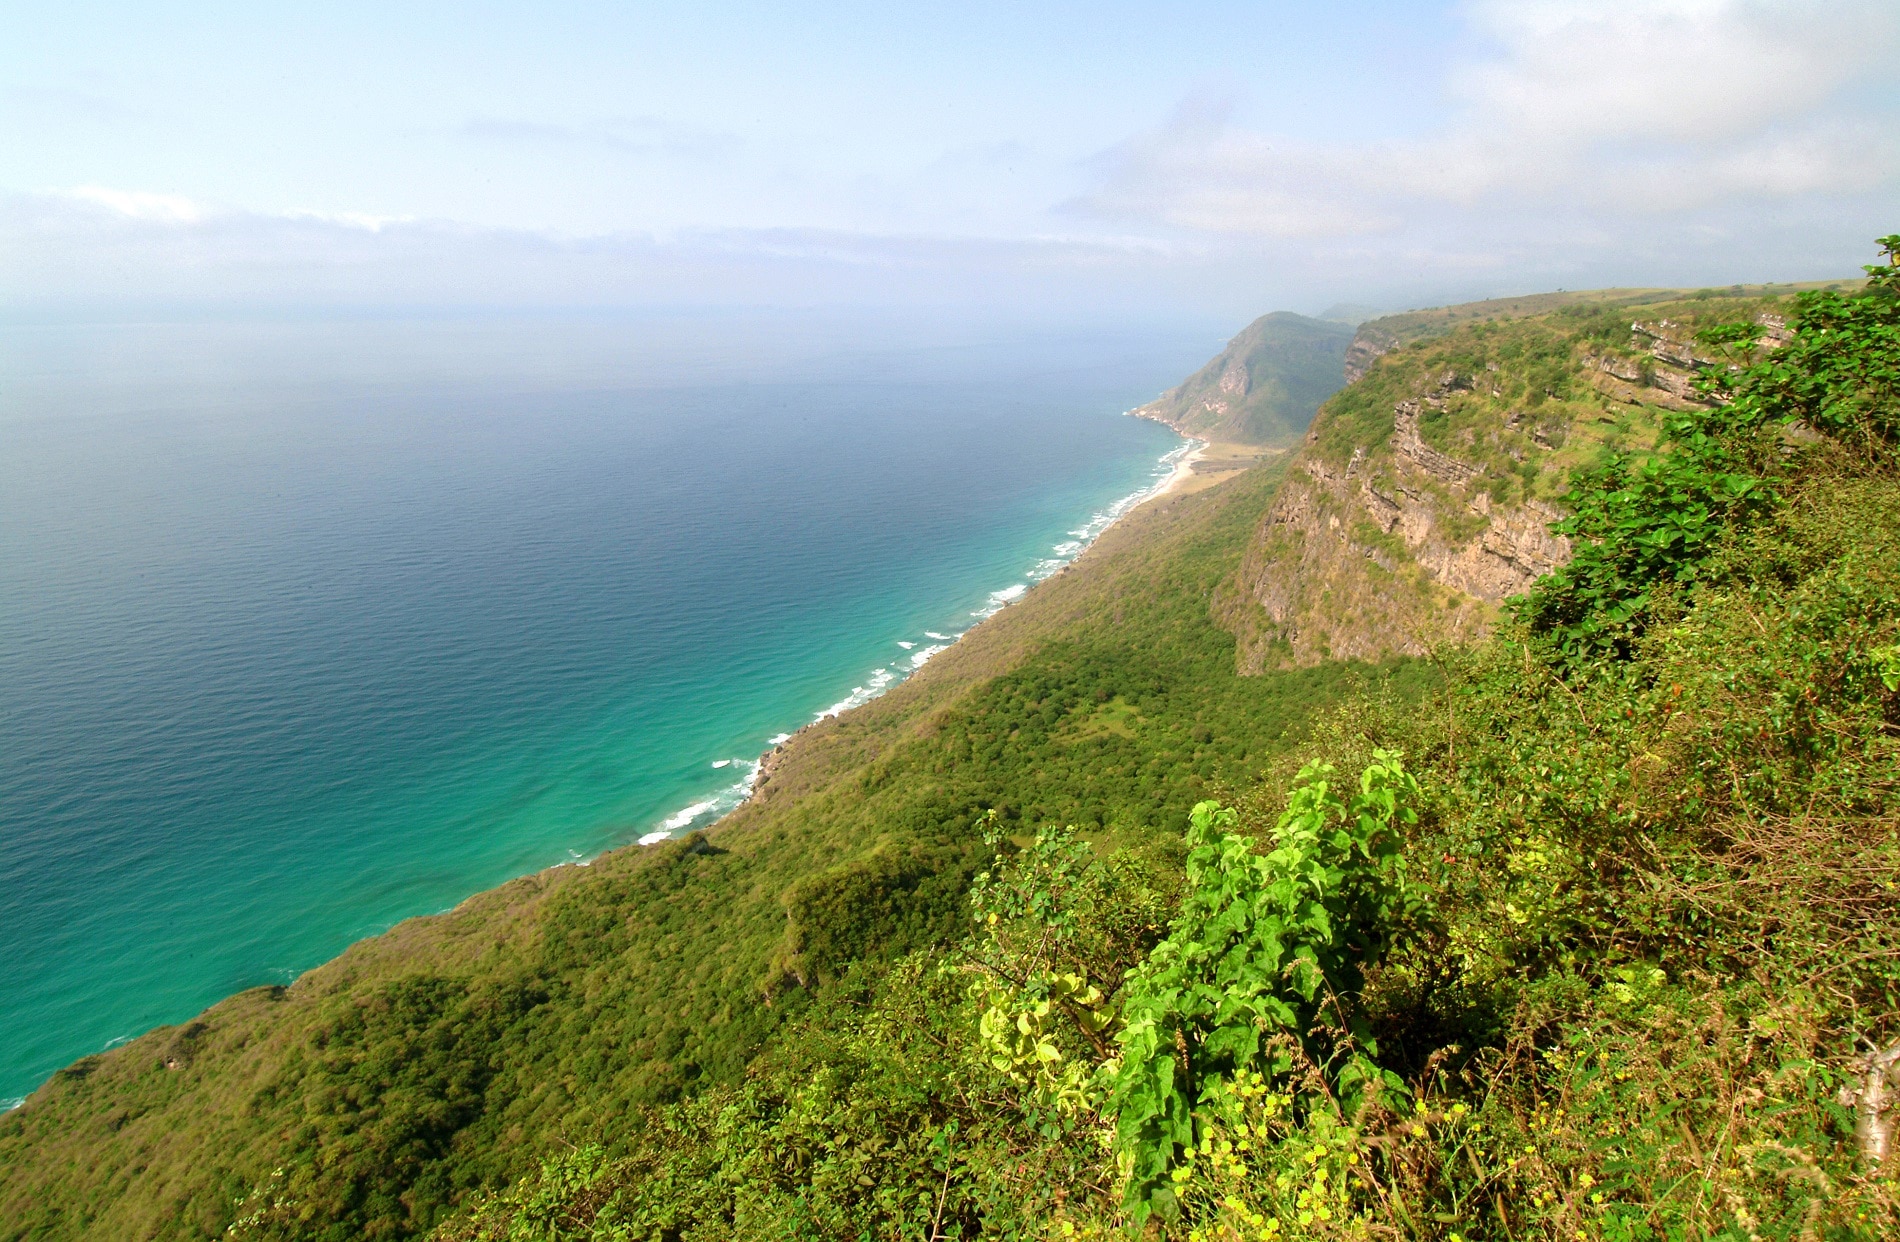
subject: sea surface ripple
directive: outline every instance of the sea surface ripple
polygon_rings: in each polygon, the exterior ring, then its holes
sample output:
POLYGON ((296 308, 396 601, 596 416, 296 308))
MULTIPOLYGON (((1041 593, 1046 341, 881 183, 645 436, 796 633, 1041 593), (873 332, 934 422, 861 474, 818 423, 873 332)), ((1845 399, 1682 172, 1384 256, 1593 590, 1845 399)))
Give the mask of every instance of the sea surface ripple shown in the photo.
POLYGON ((796 727, 880 693, 1070 558, 1159 476, 1180 441, 1163 427, 1119 415, 1196 365, 1218 341, 1204 329, 949 334, 780 319, 677 321, 604 317, 0 324, 0 801, 0 1100, 16 1101, 60 1066, 256 984, 281 983, 405 917, 437 911, 515 875, 708 823, 744 798, 761 751, 796 727))

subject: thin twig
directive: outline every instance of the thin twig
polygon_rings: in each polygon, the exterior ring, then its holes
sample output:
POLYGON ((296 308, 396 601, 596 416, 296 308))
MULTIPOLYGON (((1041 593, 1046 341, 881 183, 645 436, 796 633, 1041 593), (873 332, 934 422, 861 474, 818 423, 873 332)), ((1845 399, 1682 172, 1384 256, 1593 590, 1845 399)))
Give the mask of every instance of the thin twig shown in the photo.
POLYGON ((943 1211, 947 1195, 947 1190, 951 1175, 951 1168, 946 1157, 946 1168, 933 1221, 930 1242, 938 1242, 941 1238, 941 1223, 943 1211))

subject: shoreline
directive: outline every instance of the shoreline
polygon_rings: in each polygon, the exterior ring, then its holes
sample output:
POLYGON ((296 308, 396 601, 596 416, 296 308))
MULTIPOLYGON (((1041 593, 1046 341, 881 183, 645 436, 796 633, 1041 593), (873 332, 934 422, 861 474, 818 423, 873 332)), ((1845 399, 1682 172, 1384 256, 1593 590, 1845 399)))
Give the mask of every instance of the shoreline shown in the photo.
MULTIPOLYGON (((1195 474, 1195 466, 1210 448, 1211 441, 1186 435, 1169 426, 1184 442, 1161 456, 1156 464, 1170 466, 1168 474, 1098 511, 1047 556, 1021 576, 1020 581, 990 593, 984 606, 971 611, 972 623, 953 633, 923 632, 927 645, 897 640, 907 656, 876 669, 850 693, 797 728, 777 734, 756 758, 715 761, 714 767, 744 764, 750 769, 740 781, 682 808, 627 844, 609 849, 658 845, 712 829, 749 802, 768 781, 788 747, 799 736, 829 720, 844 716, 910 680, 937 654, 950 648, 986 621, 1026 596, 1035 586, 1064 571, 1109 530, 1141 506, 1182 489, 1195 474), (715 811, 703 824, 694 822, 715 811)), ((569 865, 585 866, 593 860, 576 858, 569 865)))
POLYGON ((1194 475, 1196 464, 1204 458, 1212 442, 1204 439, 1189 438, 1189 442, 1193 447, 1178 460, 1173 471, 1157 490, 1129 508, 1129 512, 1147 502, 1173 493, 1181 488, 1194 475))
MULTIPOLYGON (((796 729, 775 735, 767 749, 753 759, 729 758, 712 761, 713 768, 742 767, 746 772, 737 782, 682 807, 646 833, 585 857, 575 855, 468 894, 445 909, 406 917, 384 929, 363 934, 338 953, 306 969, 292 972, 283 985, 292 986, 304 976, 331 965, 361 944, 385 936, 406 922, 444 916, 517 879, 569 867, 587 867, 598 857, 639 846, 660 845, 712 830, 755 797, 796 737, 862 706, 912 678, 933 656, 953 646, 986 621, 1025 597, 1036 586, 1068 568, 1103 535, 1140 506, 1174 493, 1187 484, 1211 443, 1183 434, 1181 443, 1156 461, 1170 468, 1147 486, 1097 511, 1063 543, 1009 586, 990 592, 985 606, 971 611, 971 623, 951 632, 924 631, 928 643, 905 643, 907 659, 884 666, 848 695, 796 729), (901 674, 892 674, 893 666, 905 665, 901 674), (705 822, 693 822, 710 813, 705 822)), ((52 1076, 18 1098, 0 1098, 0 1117, 21 1108, 52 1076)), ((118 1037, 92 1055, 102 1055, 152 1033, 148 1031, 139 1035, 118 1037)), ((226 1003, 236 992, 211 1003, 210 1009, 226 1003)))

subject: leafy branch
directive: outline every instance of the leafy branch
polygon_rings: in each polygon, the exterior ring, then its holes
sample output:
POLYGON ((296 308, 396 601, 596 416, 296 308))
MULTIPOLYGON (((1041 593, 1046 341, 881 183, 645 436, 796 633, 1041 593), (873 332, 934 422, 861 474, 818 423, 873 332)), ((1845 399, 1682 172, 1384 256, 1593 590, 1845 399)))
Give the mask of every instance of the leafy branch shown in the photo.
POLYGON ((1347 798, 1334 786, 1329 765, 1307 764, 1265 854, 1256 852, 1254 839, 1235 834, 1236 812, 1205 801, 1191 813, 1186 897, 1171 932, 1129 976, 1122 1005, 1121 1058, 1111 1100, 1127 1182, 1125 1208, 1136 1226, 1158 1211, 1171 1216, 1178 1208, 1169 1174, 1195 1143, 1199 1109, 1218 1100, 1226 1083, 1244 1071, 1280 1078, 1294 1069, 1294 1059, 1278 1036, 1291 1036, 1305 1058, 1331 1066, 1332 1107, 1350 1114, 1383 1092, 1403 1093, 1403 1081, 1376 1065, 1377 1044, 1360 1028, 1328 1057, 1320 1009, 1330 999, 1356 993, 1366 967, 1380 958, 1408 905, 1407 887, 1397 828, 1415 821, 1418 786, 1396 753, 1379 751, 1347 798))

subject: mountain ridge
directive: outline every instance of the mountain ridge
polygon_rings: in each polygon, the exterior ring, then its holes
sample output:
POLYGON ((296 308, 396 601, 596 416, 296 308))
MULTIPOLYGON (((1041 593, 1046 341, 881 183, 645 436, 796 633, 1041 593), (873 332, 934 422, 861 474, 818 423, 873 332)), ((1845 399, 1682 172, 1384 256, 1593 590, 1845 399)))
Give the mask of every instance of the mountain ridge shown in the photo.
POLYGON ((1281 311, 1261 316, 1236 335, 1219 354, 1179 385, 1132 413, 1162 422, 1183 435, 1219 442, 1272 448, 1295 444, 1321 403, 1344 383, 1343 361, 1356 330, 1350 325, 1281 311))
POLYGON ((1788 336, 1779 312, 1788 291, 1858 286, 1852 281, 1707 290, 1644 288, 1521 296, 1387 316, 1360 324, 1344 356, 1349 384, 1317 411, 1244 565, 1220 598, 1220 614, 1240 639, 1242 668, 1427 654, 1440 647, 1480 641, 1490 631, 1500 604, 1570 558, 1570 542, 1548 530, 1565 512, 1564 495, 1571 473, 1606 452, 1648 453, 1669 413, 1706 405, 1694 382, 1718 362, 1694 340, 1698 328, 1739 318, 1755 319, 1771 347, 1788 336))

